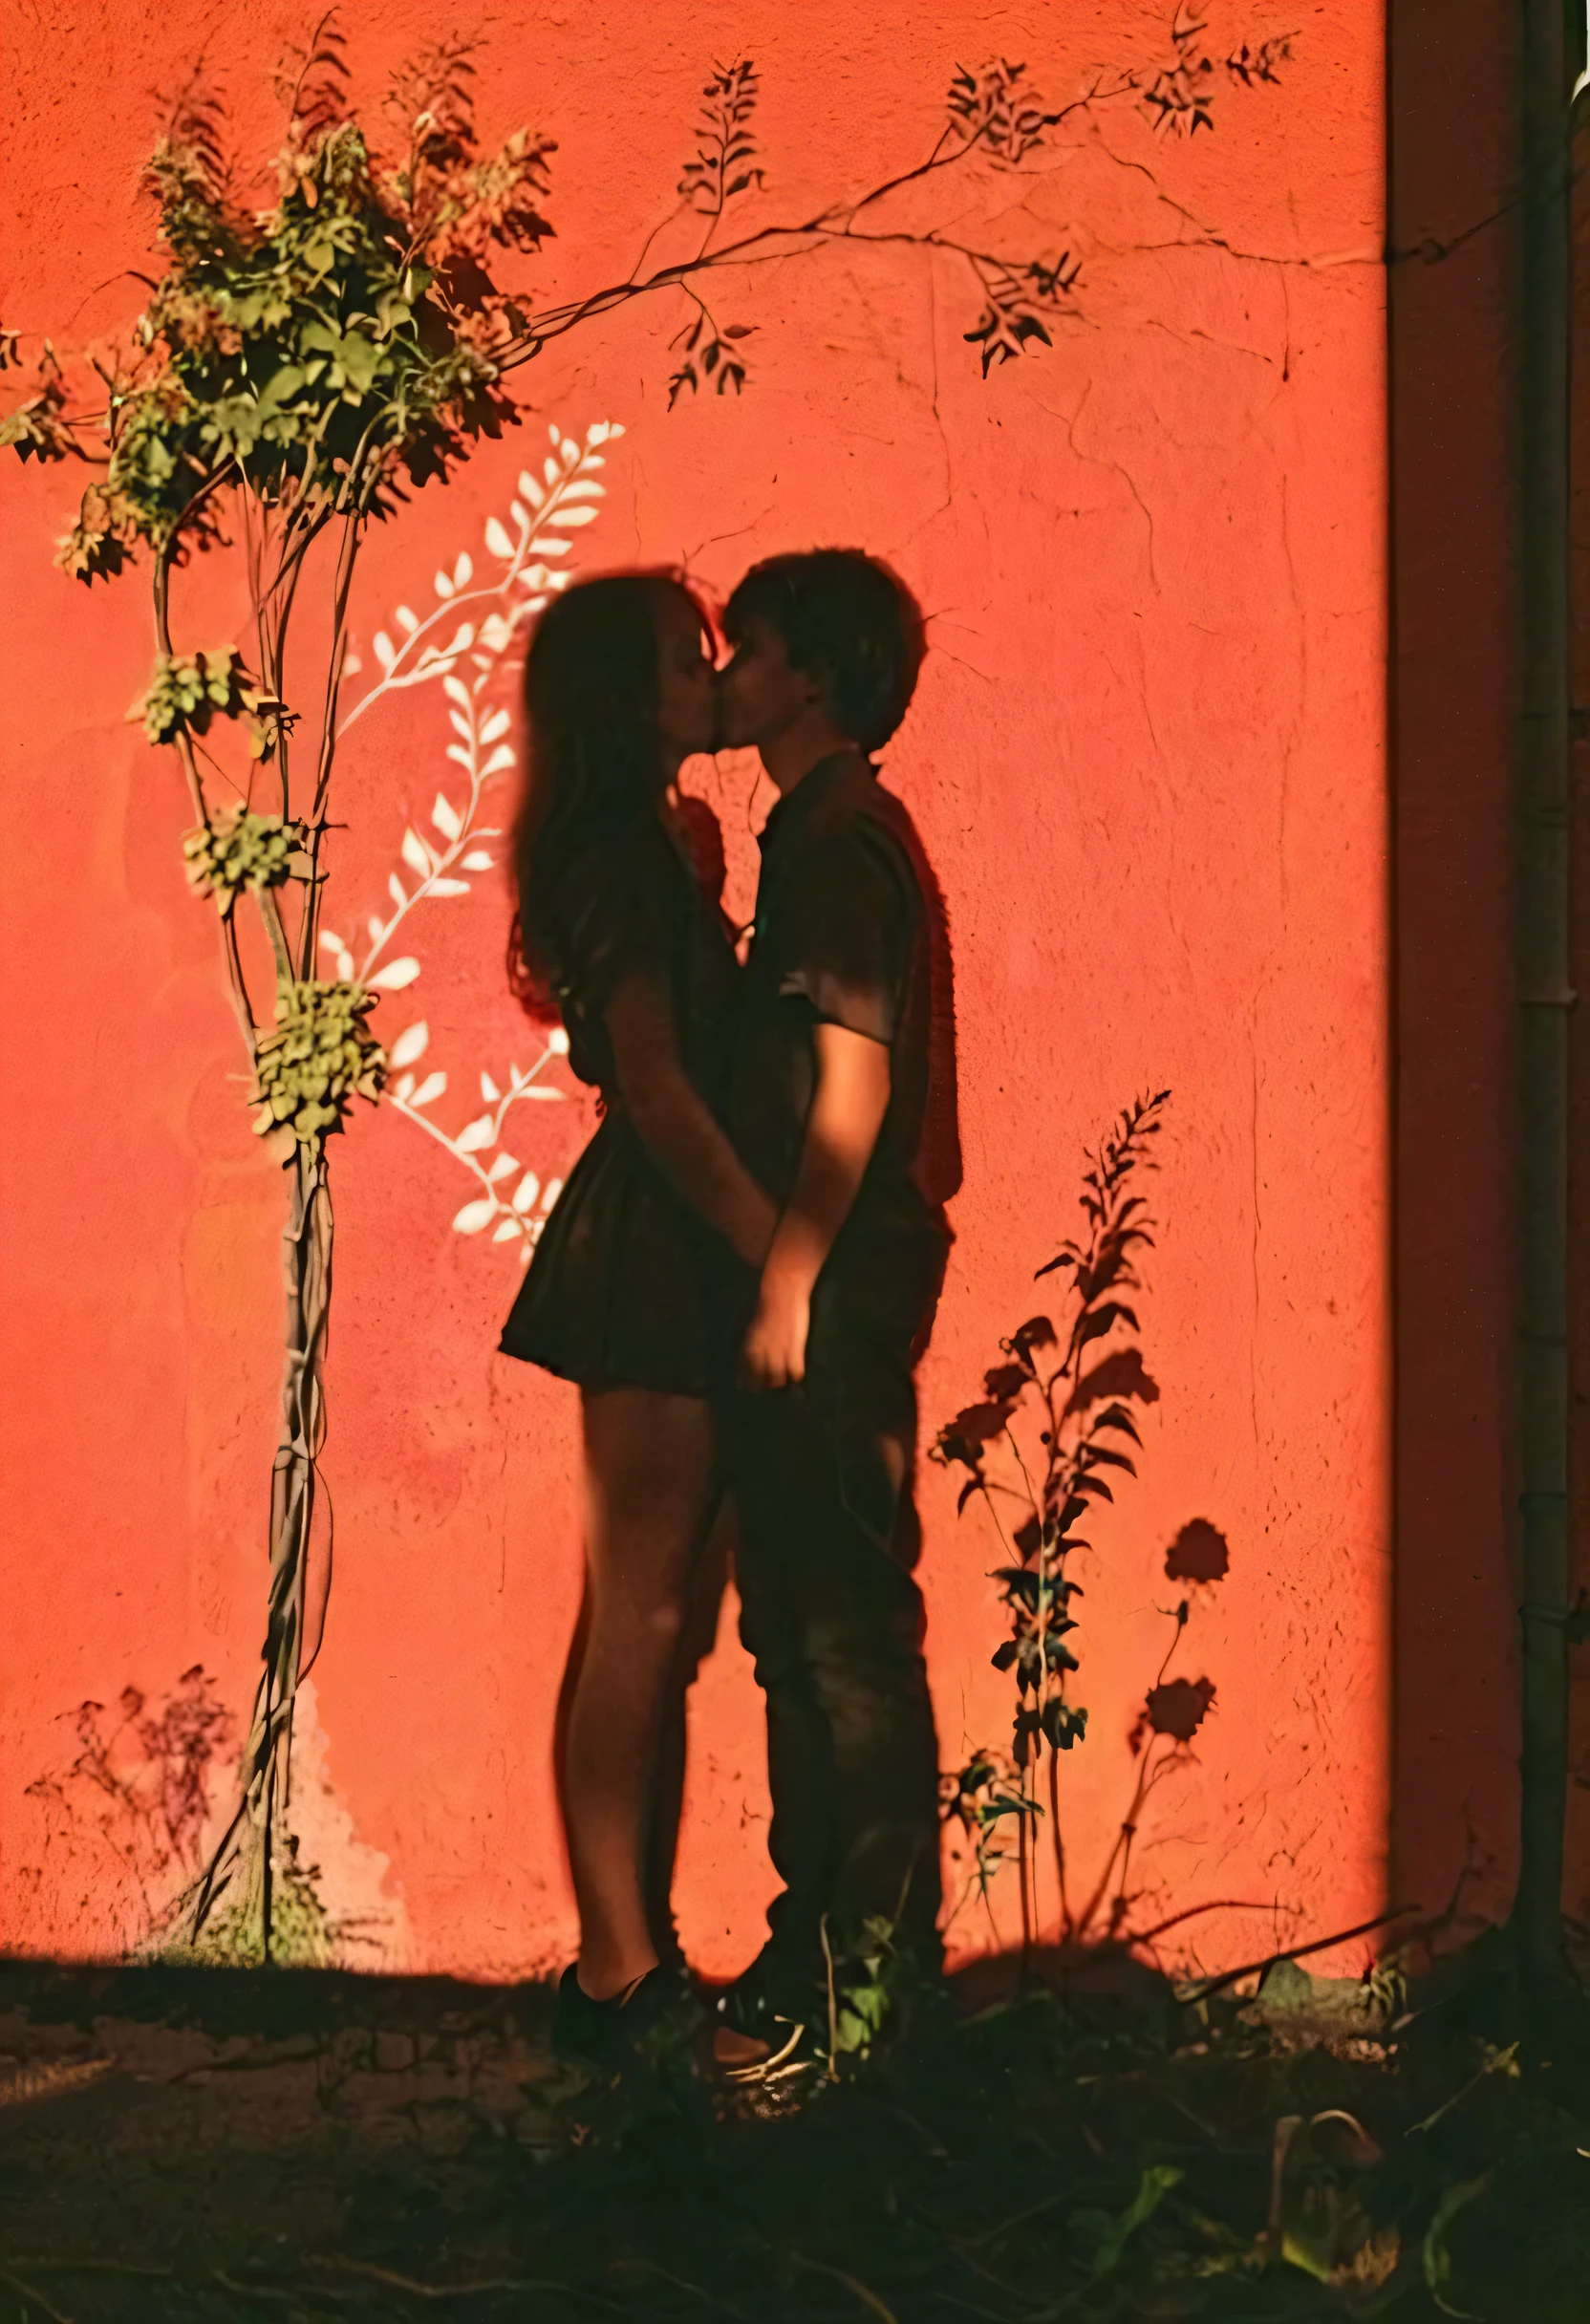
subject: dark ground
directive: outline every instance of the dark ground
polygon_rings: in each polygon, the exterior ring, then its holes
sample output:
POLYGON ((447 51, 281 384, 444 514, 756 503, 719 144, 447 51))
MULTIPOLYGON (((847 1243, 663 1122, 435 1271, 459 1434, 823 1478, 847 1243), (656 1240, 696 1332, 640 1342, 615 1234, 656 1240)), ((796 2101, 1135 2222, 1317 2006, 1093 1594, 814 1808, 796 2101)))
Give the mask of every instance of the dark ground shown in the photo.
POLYGON ((1190 2011, 1146 1970, 1097 1961, 1056 1991, 990 2002, 989 1989, 913 2006, 899 2041, 834 2087, 812 2074, 757 2094, 697 2078, 682 2053, 615 2092, 558 2070, 548 2053, 548 1992, 312 1973, 0 1965, 0 2324, 97 2324, 296 2317, 522 2319, 733 2317, 754 2324, 977 2316, 1016 2324, 1091 2318, 1472 2315, 1493 2324, 1580 2324, 1590 2310, 1590 2075, 1582 1996, 1546 2012, 1546 2037, 1510 2053, 1516 1993, 1500 1953, 1484 1949, 1413 1991, 1383 2001, 1291 1976, 1263 2020, 1227 1996, 1190 2011))

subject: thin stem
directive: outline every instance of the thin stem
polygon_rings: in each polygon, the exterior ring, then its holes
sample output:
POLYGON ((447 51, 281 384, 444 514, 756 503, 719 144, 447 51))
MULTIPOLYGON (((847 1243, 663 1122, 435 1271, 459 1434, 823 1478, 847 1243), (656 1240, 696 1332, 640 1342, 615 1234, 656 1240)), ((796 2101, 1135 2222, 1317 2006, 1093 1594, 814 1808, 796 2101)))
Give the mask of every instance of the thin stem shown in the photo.
MULTIPOLYGON (((299 519, 290 518, 283 533, 277 571, 266 592, 266 608, 278 594, 280 601, 272 616, 262 610, 262 685, 268 696, 285 701, 285 668, 287 634, 305 556, 315 535, 315 527, 308 525, 290 550, 299 519)), ((290 737, 284 722, 277 734, 276 759, 280 794, 280 810, 284 820, 290 820, 290 737)))
POLYGON ((320 856, 325 828, 325 814, 337 740, 336 713, 347 641, 348 610, 355 569, 362 532, 362 519, 356 514, 345 518, 333 590, 333 635, 330 653, 314 791, 307 836, 311 866, 305 883, 300 936, 300 975, 306 979, 312 978, 320 905, 320 856))
POLYGON ((828 1933, 828 1916, 825 1912, 820 1923, 820 1936, 826 1969, 828 2037, 828 2059, 827 2079, 836 2082, 839 2078, 837 2060, 837 2002, 833 1959, 828 1933))
POLYGON ((262 618, 273 597, 295 581, 305 555, 319 532, 331 519, 329 511, 311 511, 307 515, 301 507, 289 513, 283 527, 276 570, 264 591, 258 609, 262 618))
POLYGON ((995 1490, 1009 1491, 1015 1498, 1015 1489, 1000 1486, 996 1482, 979 1476, 978 1481, 979 1492, 988 1509, 999 1539, 1000 1545, 1010 1560, 1015 1560, 1016 1555, 1013 1544, 1006 1537, 994 1505, 992 1495, 995 1490))
MULTIPOLYGON (((936 171, 954 166, 988 140, 990 124, 985 122, 969 134, 954 123, 946 126, 926 161, 880 184, 858 201, 849 214, 851 221, 864 209, 902 187, 925 178, 936 171), (951 139, 959 140, 956 150, 946 155, 944 149, 951 139)), ((1054 112, 1040 115, 1037 128, 1057 127, 1073 114, 1088 110, 1096 103, 1107 102, 1137 88, 1136 75, 1127 74, 1112 89, 1093 88, 1054 112)), ((1038 142, 1036 135, 1028 143, 1038 142)))
POLYGON ((1073 1934, 1073 1923, 1068 1901, 1065 1856, 1060 1818, 1059 1775, 1059 1753, 1051 1744, 1049 1755, 1048 1779, 1052 1840, 1061 1914, 1062 1942, 1069 1942, 1073 1934))
MULTIPOLYGON (((1022 1479, 1030 1510, 1040 1528, 1037 1603, 1034 1621, 1038 1658, 1036 1695, 1039 1723, 1032 1740, 1033 1756, 1022 1773, 1030 1775, 1032 1792, 1036 1794, 1037 1773, 1045 1739, 1043 1721, 1050 1690, 1050 1674, 1047 1648, 1053 1600, 1045 1545, 1042 1540, 1043 1513, 1014 1430, 1007 1424, 1005 1433, 1022 1479)), ((1038 1852, 1035 1840, 1031 1852, 1032 1916, 1035 1927, 1042 1926, 1038 1882, 1038 1852)), ((1018 1660, 1018 1704, 1022 1702, 1018 1660)))
POLYGON ((1266 1912, 1275 1909, 1274 1900, 1263 1902, 1237 1900, 1214 1900, 1203 1904, 1184 1908, 1148 1929, 1131 1935, 1128 1941, 1134 1944, 1150 1944, 1185 1921, 1216 1910, 1237 1910, 1266 1912))
MULTIPOLYGON (((1029 1843, 1028 1834, 1029 1817, 1024 1808, 1018 1818, 1018 1863, 1021 1926, 1021 1969, 1023 1982, 1029 1971, 1033 1939, 1033 1928, 1028 1876, 1029 1843)), ((1028 1766, 1021 1768, 1021 1797, 1025 1803, 1027 1797, 1028 1766)))
POLYGON ((393 918, 383 925, 379 935, 372 938, 365 961, 359 972, 360 979, 366 979, 401 922, 417 904, 428 897, 437 879, 445 875, 450 866, 459 860, 466 850, 480 842, 502 835, 501 827, 473 827, 467 819, 460 835, 437 859, 433 869, 394 913, 393 918))
POLYGON ((252 1063, 257 1048, 258 1031, 257 1022, 248 994, 242 963, 233 912, 229 911, 222 917, 224 954, 226 964, 229 994, 248 1055, 252 1063))
POLYGON ((1098 1913, 1109 1886, 1116 1863, 1125 1849, 1129 1852, 1130 1841, 1150 1785, 1151 1772, 1155 1766, 1153 1755, 1155 1737, 1145 1749, 1144 1759, 1128 1810, 1123 1821, 1093 1894, 1075 1925, 1075 1938, 1079 1943, 1085 1939, 1098 1913))
POLYGON ((200 822, 208 825, 207 804, 199 768, 193 739, 187 729, 179 727, 173 739, 187 785, 191 805, 200 822))
POLYGON ((833 225, 831 211, 797 226, 768 226, 708 254, 676 262, 642 280, 611 284, 584 298, 532 318, 519 338, 509 343, 499 362, 505 373, 532 358, 543 344, 636 297, 684 285, 698 272, 722 267, 806 255, 807 251, 767 246, 806 242, 814 247, 826 242, 901 244, 955 254, 978 267, 1000 270, 1006 264, 995 255, 935 232, 918 233, 904 231, 854 234, 849 227, 833 225))
POLYGON ((462 818, 460 832, 436 858, 420 883, 397 905, 391 919, 379 925, 372 937, 359 972, 360 981, 367 981, 380 957, 408 914, 433 892, 434 886, 467 850, 483 840, 503 835, 500 827, 476 827, 474 819, 480 807, 482 794, 486 778, 482 771, 480 754, 481 745, 477 698, 471 696, 465 715, 469 722, 468 750, 469 801, 462 818))
POLYGON ((1356 1926, 1306 1944, 1270 1954, 1263 1958, 1222 1972, 1178 1994, 1186 2005, 1204 2000, 1249 1976, 1260 1974, 1278 1963, 1295 1961, 1349 1941, 1417 1912, 1421 1908, 1416 1904, 1388 1909, 1356 1926))
POLYGON ((269 530, 269 513, 257 503, 245 479, 245 487, 238 495, 254 632, 254 663, 261 673, 262 686, 265 682, 266 646, 263 576, 265 551, 269 530))
POLYGON ((395 1096, 390 1096, 388 1101, 397 1112, 424 1130, 478 1178, 484 1192, 495 1194, 487 1170, 472 1154, 461 1152, 453 1139, 426 1115, 424 1111, 395 1096))
MULTIPOLYGON (((229 911, 223 918, 223 940, 229 995, 247 1052, 251 1062, 256 1050, 256 1028, 229 911)), ((183 772, 193 808, 200 823, 207 827, 210 818, 191 733, 180 727, 173 739, 183 772)), ((156 557, 154 576, 154 611, 160 651, 166 659, 171 659, 168 592, 169 583, 169 552, 163 549, 156 557)))
POLYGON ((293 981, 293 964, 275 888, 266 887, 259 890, 257 898, 262 918, 271 944, 278 979, 287 983, 293 981))

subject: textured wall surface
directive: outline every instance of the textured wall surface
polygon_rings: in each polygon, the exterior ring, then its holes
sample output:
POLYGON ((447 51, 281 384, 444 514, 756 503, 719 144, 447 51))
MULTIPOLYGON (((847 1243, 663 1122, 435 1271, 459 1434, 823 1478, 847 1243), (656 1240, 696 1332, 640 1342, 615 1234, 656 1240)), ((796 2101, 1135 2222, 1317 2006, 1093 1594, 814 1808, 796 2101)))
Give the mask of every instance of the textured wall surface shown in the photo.
MULTIPOLYGON (((910 803, 947 899, 955 958, 965 1186, 922 1397, 930 1429, 976 1392, 999 1338, 1039 1303, 1032 1273, 1072 1226, 1083 1144, 1137 1090, 1174 1091, 1153 1206, 1163 1225, 1139 1310, 1151 1372, 1141 1482, 1121 1491, 1084 1562, 1083 1747, 1065 1764, 1066 1832, 1084 1883, 1107 1852, 1135 1778, 1128 1738, 1167 1638, 1166 1546, 1189 1519, 1216 1525, 1232 1570, 1197 1605, 1176 1668, 1217 1689, 1189 1759, 1154 1790, 1136 1841, 1140 1924, 1219 1904, 1173 1941, 1213 1965, 1351 1924, 1382 1902, 1387 1827, 1387 1128, 1381 25, 1379 8, 1219 9, 1212 38, 1297 33, 1279 86, 1243 90, 1221 81, 1214 129, 1157 140, 1129 100, 1064 124, 1064 152, 899 194, 870 214, 1084 261, 1054 348, 978 377, 978 298, 948 252, 854 244, 723 279, 721 316, 755 326, 741 398, 667 397, 677 292, 625 308, 558 346, 522 374, 526 424, 372 544, 356 607, 354 689, 377 683, 397 607, 430 617, 462 550, 489 579, 517 476, 548 441, 614 421, 596 521, 570 535, 567 564, 678 559, 716 590, 775 548, 844 541, 892 560, 931 614, 932 655, 888 776, 910 803)), ((260 1156, 220 972, 213 915, 184 892, 177 766, 124 721, 152 651, 140 579, 88 592, 51 569, 71 499, 63 471, 7 461, 1 651, 8 1090, 0 1945, 70 1953, 114 1950, 139 1932, 128 1820, 154 1778, 129 1728, 112 1752, 134 1805, 70 1775, 84 1699, 148 1698, 147 1717, 200 1666, 246 1716, 257 1653, 278 1359, 279 1173, 260 1156)), ((336 1153, 337 1287, 327 1460, 336 1566, 300 1754, 300 1834, 351 1958, 500 1976, 567 1953, 571 1918, 548 1755, 578 1573, 571 1402, 556 1386, 498 1357, 520 1246, 455 1232, 468 1162, 410 1119, 364 1109, 336 1153)), ((746 218, 804 217, 912 166, 932 148, 955 67, 1020 57, 1053 102, 1167 54, 1167 11, 1102 0, 1064 7, 541 5, 501 19, 478 60, 489 133, 525 121, 558 139, 541 294, 621 278, 668 213, 710 60, 744 51, 762 72, 764 185, 746 218)), ((161 111, 153 93, 203 50, 255 157, 268 150, 269 76, 301 14, 272 0, 12 11, 5 321, 67 345, 113 334, 135 312, 150 215, 136 197, 161 111)), ((758 1700, 732 1637, 732 1601, 694 1700, 677 1908, 689 1950, 727 1970, 759 1940, 767 1882, 758 1700)), ((425 902, 400 943, 422 972, 378 1012, 387 1040, 422 1017, 450 1139, 539 1047, 501 982, 502 873, 425 902)), ((388 690, 347 742, 332 925, 352 936, 381 912, 406 825, 459 789, 437 685, 388 690)), ((989 1570, 999 1545, 940 1470, 924 1474, 929 1653, 947 1764, 1009 1732, 989 1570)), ((356 92, 376 94, 388 69, 457 12, 416 0, 347 10, 356 92)), ((523 1101, 503 1143, 546 1180, 577 1151, 589 1106, 523 1101)), ((235 568, 184 576, 178 634, 193 646, 244 634, 235 568)), ((742 905, 753 872, 754 766, 694 772, 722 814, 742 905)))

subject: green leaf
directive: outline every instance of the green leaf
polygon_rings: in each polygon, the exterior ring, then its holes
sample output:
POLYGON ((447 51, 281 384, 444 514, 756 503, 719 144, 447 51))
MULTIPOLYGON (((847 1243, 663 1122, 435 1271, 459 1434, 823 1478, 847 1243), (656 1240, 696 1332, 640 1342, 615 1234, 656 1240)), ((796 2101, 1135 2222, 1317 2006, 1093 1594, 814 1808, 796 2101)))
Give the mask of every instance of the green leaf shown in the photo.
MULTIPOLYGON (((279 408, 300 392, 306 383, 306 374, 300 366, 282 365, 268 380, 257 398, 258 408, 262 411, 279 408)), ((306 343, 311 343, 306 333, 306 343)))
POLYGON ((1443 2295, 1452 2274, 1450 2257, 1446 2245, 1446 2235, 1457 2213, 1488 2187, 1492 2174, 1488 2172, 1475 2178, 1456 2183, 1445 2191, 1424 2238, 1422 2249, 1423 2270, 1428 2290, 1444 2313, 1454 2318, 1472 2319, 1472 2313, 1452 2306, 1443 2295))
POLYGON ((1136 2195, 1126 2210, 1114 2220, 1096 2252, 1092 2269, 1093 2280, 1098 2281, 1118 2267, 1129 2238, 1150 2219, 1167 2194, 1185 2176, 1178 2167, 1153 2164, 1143 2171, 1136 2195))

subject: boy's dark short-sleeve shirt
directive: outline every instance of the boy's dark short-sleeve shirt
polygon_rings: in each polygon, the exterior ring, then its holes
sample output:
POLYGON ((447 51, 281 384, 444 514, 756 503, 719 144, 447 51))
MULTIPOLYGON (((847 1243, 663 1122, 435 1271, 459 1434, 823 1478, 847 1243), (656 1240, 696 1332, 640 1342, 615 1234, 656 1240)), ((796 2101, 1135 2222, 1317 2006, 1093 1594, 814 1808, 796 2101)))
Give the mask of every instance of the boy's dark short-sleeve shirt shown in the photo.
POLYGON ((899 1481, 878 1455, 879 1435, 909 1436, 915 1427, 913 1366, 936 1302, 949 1239, 935 1186, 921 1184, 920 1153, 929 1097, 933 988, 927 912, 909 819, 865 760, 849 752, 821 764, 777 805, 764 827, 756 921, 740 997, 725 1125, 749 1168, 780 1204, 792 1194, 815 1085, 815 1030, 825 1021, 887 1044, 891 1062, 891 1102, 862 1185, 814 1290, 806 1346, 804 1404, 835 1447, 844 1505, 880 1545, 894 1539, 900 1502, 899 1481))
POLYGON ((913 1179, 928 1089, 931 987, 923 896, 901 829, 902 811, 865 761, 846 753, 822 763, 772 809, 761 838, 763 860, 752 941, 741 990, 730 1088, 728 1129, 752 1172, 780 1202, 792 1192, 815 1081, 815 1026, 833 1022, 890 1047, 892 1090, 889 1109, 855 1208, 874 1217, 882 1211, 921 1216, 926 1206, 913 1179))

